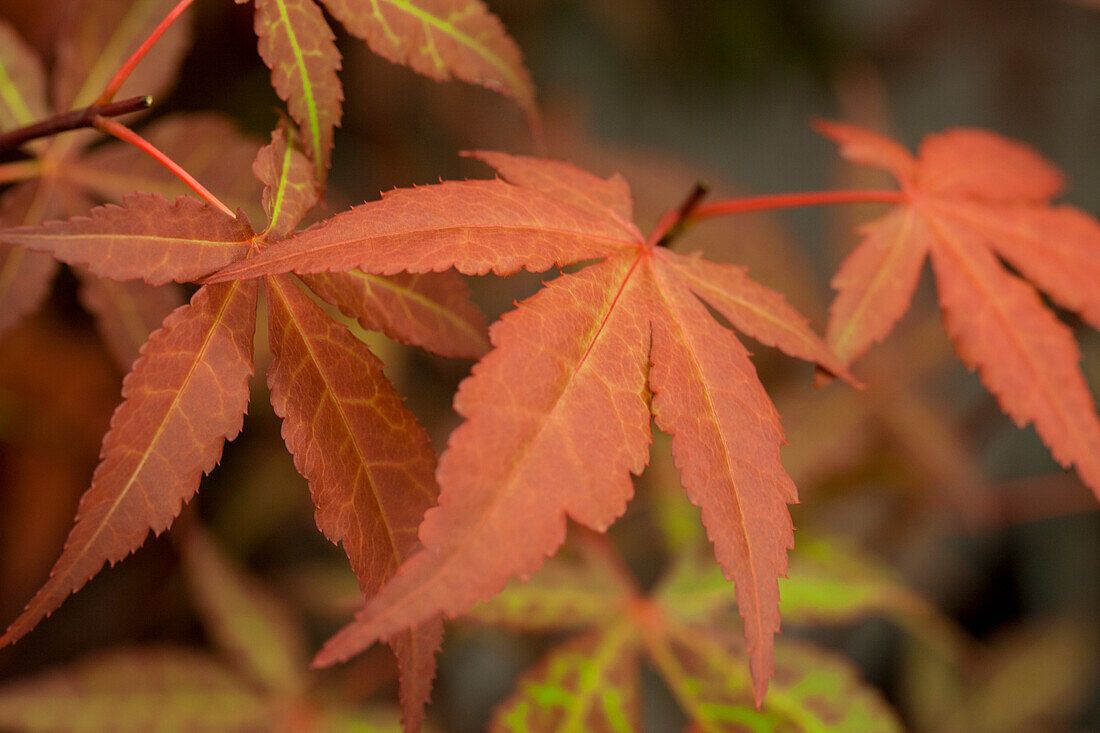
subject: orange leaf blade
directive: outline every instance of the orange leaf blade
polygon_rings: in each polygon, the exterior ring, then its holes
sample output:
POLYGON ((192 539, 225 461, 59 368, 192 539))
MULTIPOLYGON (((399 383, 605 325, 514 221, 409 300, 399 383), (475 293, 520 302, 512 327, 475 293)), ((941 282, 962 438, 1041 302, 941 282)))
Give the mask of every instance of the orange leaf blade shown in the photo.
POLYGON ((230 219, 211 205, 188 197, 181 197, 172 202, 153 194, 138 193, 127 197, 122 206, 109 205, 93 209, 88 217, 77 217, 64 221, 54 221, 35 227, 22 227, 0 231, 0 241, 48 253, 68 264, 87 267, 93 274, 118 280, 142 279, 155 286, 174 280, 178 282, 194 281, 243 256, 248 250, 253 234, 247 224, 238 219, 230 219))
POLYGON ((404 271, 419 273, 455 268, 465 274, 511 274, 521 269, 537 272, 574 262, 604 257, 623 247, 638 244, 637 234, 622 225, 559 201, 537 190, 522 188, 497 180, 453 182, 388 192, 381 201, 360 205, 265 249, 260 255, 225 268, 208 282, 289 272, 310 273, 357 270, 386 275, 404 271))
POLYGON ((660 248, 657 252, 663 265, 673 272, 700 298, 724 316, 736 330, 749 336, 766 345, 775 347, 791 356, 819 364, 832 373, 853 381, 846 368, 810 328, 806 319, 785 301, 783 295, 750 279, 742 267, 708 261, 699 256, 685 256, 660 248))
POLYGON ((428 508, 433 505, 437 492, 434 476, 435 458, 425 433, 382 373, 382 364, 365 345, 322 312, 288 276, 266 279, 273 360, 268 376, 274 410, 284 419, 283 436, 301 474, 309 480, 319 529, 333 542, 342 542, 365 595, 374 594, 416 544, 416 530, 428 508))
POLYGON ((1063 466, 1075 465, 1082 479, 1100 497, 1100 426, 1094 402, 1078 366, 1080 355, 1070 330, 1049 311, 1031 286, 1003 270, 990 251, 971 240, 964 231, 942 220, 930 223, 939 235, 931 253, 946 328, 962 361, 977 372, 1003 409, 1021 426, 1032 421, 1040 437, 1063 466))
POLYGON ((441 505, 427 513, 419 535, 426 548, 413 556, 352 623, 327 642, 314 663, 323 665, 344 659, 394 631, 442 613, 453 617, 502 588, 510 576, 532 574, 564 541, 566 513, 584 525, 603 531, 623 511, 634 490, 629 473, 640 473, 648 459, 649 415, 644 397, 649 328, 639 300, 642 284, 632 277, 635 258, 617 258, 554 281, 495 325, 490 333, 495 347, 460 388, 455 407, 468 421, 455 430, 440 464, 441 505))
POLYGON ((255 176, 265 185, 262 195, 262 202, 269 221, 263 235, 270 240, 278 239, 291 232, 318 200, 318 189, 312 174, 310 161, 297 147, 297 134, 290 123, 280 126, 273 131, 271 142, 260 150, 252 166, 255 176))
POLYGON ((0 640, 0 645, 16 642, 96 574, 105 562, 115 563, 141 546, 150 530, 157 534, 165 530, 195 491, 202 473, 209 473, 220 458, 223 442, 238 435, 248 397, 247 383, 252 371, 252 338, 257 288, 254 282, 202 288, 190 302, 170 315, 163 328, 152 336, 123 386, 124 401, 115 412, 101 451, 102 459, 80 504, 74 526, 48 580, 0 640))
POLYGON ((347 316, 356 318, 363 329, 381 332, 393 340, 423 348, 446 357, 476 359, 485 354, 489 347, 485 317, 470 300, 470 291, 460 276, 452 271, 416 274, 400 273, 388 276, 374 275, 357 270, 344 273, 305 275, 301 278, 319 297, 336 306, 347 316))
POLYGON ((1065 186, 1063 174, 1029 147, 986 130, 958 128, 926 136, 921 143, 916 184, 923 192, 951 198, 973 198, 998 201, 1045 201, 1059 194, 1065 186))
POLYGON ((739 612, 743 618, 757 702, 762 700, 773 665, 774 635, 780 626, 778 577, 786 573, 788 549, 793 548, 793 527, 785 505, 798 502, 796 489, 780 463, 779 447, 785 442, 779 418, 744 350, 731 333, 714 322, 683 284, 663 273, 658 273, 650 377, 656 425, 672 436, 674 457, 690 500, 702 508, 702 519, 726 576, 736 583, 739 612))
POLYGON ((828 342, 843 363, 850 364, 860 357, 875 343, 884 340, 908 309, 915 291, 926 255, 930 235, 921 217, 910 208, 898 208, 864 227, 865 238, 845 260, 830 284, 838 293, 831 307, 827 333, 828 342))

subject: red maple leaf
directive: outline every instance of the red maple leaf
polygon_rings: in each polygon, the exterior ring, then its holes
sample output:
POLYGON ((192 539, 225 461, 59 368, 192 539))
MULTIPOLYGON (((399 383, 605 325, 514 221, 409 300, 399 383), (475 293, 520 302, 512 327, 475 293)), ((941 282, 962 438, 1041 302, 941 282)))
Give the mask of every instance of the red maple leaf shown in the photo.
POLYGON ((793 531, 785 505, 797 501, 796 490, 779 461, 783 436, 778 417, 738 339, 707 312, 708 304, 741 332, 842 375, 845 370, 781 296, 748 279, 743 269, 657 247, 658 234, 647 240, 633 223, 629 188, 619 176, 604 180, 564 163, 479 152, 506 180, 453 182, 385 194, 381 201, 356 207, 224 270, 213 281, 286 272, 311 273, 359 268, 370 273, 429 272, 454 267, 466 274, 507 273, 599 260, 579 272, 557 278, 490 329, 493 348, 461 386, 454 407, 467 421, 453 433, 439 466, 440 506, 429 512, 419 531, 424 550, 413 556, 349 626, 329 642, 316 661, 321 665, 343 659, 399 629, 443 613, 453 617, 501 588, 512 575, 529 575, 563 543, 566 516, 602 532, 621 514, 633 491, 630 473, 639 474, 647 463, 651 417, 673 437, 673 450, 689 497, 700 507, 720 564, 736 584, 759 700, 771 674, 772 638, 779 625, 777 577, 784 573, 793 531))
POLYGON ((1039 435, 1063 467, 1075 466, 1082 479, 1100 497, 1100 426, 1092 396, 1078 366, 1081 356, 1071 332, 1044 304, 1035 287, 1000 264, 1003 259, 1063 307, 1076 313, 1092 326, 1100 329, 1100 227, 1093 218, 1070 206, 1054 206, 1049 201, 1063 189, 1062 173, 1027 147, 983 130, 957 129, 925 137, 917 158, 889 139, 851 125, 821 121, 817 129, 841 145, 841 154, 853 161, 889 170, 901 185, 904 202, 864 228, 865 238, 844 262, 832 283, 839 292, 830 310, 828 342, 847 364, 889 333, 909 306, 925 258, 931 258, 946 329, 962 361, 977 373, 1005 411, 1022 427, 1032 421, 1039 435))
MULTIPOLYGON (((115 412, 91 486, 82 499, 74 527, 48 581, 0 640, 0 645, 17 641, 101 569, 139 548, 151 529, 158 534, 166 529, 217 462, 224 442, 239 433, 248 397, 259 281, 246 280, 202 287, 151 336, 123 385, 123 402, 115 412)), ((273 407, 283 421, 283 437, 299 471, 309 482, 319 528, 331 541, 342 543, 365 595, 375 592, 417 544, 416 528, 436 497, 435 458, 426 434, 382 372, 382 364, 363 343, 314 303, 292 275, 265 277, 272 365, 267 373, 273 407)), ((171 202, 155 194, 133 194, 124 205, 95 208, 90 216, 1 231, 0 241, 51 254, 69 264, 83 264, 100 276, 123 280, 141 278, 151 284, 199 279, 226 263, 249 256, 289 233, 318 199, 310 160, 279 130, 257 156, 253 169, 266 186, 262 199, 269 223, 261 233, 254 232, 242 215, 232 220, 213 205, 184 197, 171 202)), ((485 350, 484 323, 456 273, 394 278, 343 273, 319 279, 318 293, 390 337, 452 356, 477 356, 485 350)), ((417 729, 429 693, 443 624, 434 617, 388 634, 400 665, 406 725, 417 729)))

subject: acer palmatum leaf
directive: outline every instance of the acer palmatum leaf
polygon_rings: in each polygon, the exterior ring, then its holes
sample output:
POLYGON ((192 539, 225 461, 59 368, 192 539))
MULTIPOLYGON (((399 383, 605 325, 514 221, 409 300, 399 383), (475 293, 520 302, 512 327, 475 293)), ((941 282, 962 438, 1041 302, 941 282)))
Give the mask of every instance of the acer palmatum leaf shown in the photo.
POLYGON ((113 564, 141 546, 151 529, 156 535, 165 530, 194 493, 201 475, 212 470, 221 455, 223 443, 239 433, 248 397, 247 383, 252 371, 252 346, 257 288, 253 281, 200 288, 189 304, 176 310, 146 344, 136 365, 123 384, 123 402, 114 414, 101 451, 101 461, 79 506, 75 525, 48 580, 0 640, 0 645, 17 641, 109 562, 113 564))
POLYGON ((399 342, 419 347, 446 357, 476 359, 488 352, 487 326, 484 315, 470 300, 470 291, 460 275, 452 271, 433 273, 398 273, 387 277, 353 270, 348 272, 305 275, 301 278, 317 296, 339 308, 345 315, 355 318, 366 331, 378 331, 399 342))
POLYGON ((309 480, 318 526, 333 543, 342 542, 365 596, 373 594, 417 544, 416 530, 426 510, 434 504, 437 492, 434 476, 435 458, 425 431, 404 407, 401 398, 383 374, 381 361, 344 327, 327 316, 287 275, 265 279, 269 307, 270 341, 273 357, 267 378, 275 411, 284 420, 282 433, 300 474, 309 480))
POLYGON ((254 234, 245 221, 224 216, 211 205, 189 197, 179 197, 173 202, 155 194, 135 193, 125 198, 123 207, 110 204, 92 210, 89 216, 0 231, 0 243, 18 245, 34 251, 47 252, 65 263, 86 267, 94 274, 118 280, 141 279, 156 286, 170 281, 194 281, 243 256, 251 245, 254 234))
POLYGON ((770 671, 771 637, 779 624, 776 577, 783 572, 792 531, 784 503, 794 501, 794 491, 778 460, 782 435, 777 416, 733 334, 719 327, 695 297, 701 297, 752 335, 847 376, 844 368, 778 295, 747 281, 740 269, 706 265, 648 243, 629 219, 630 191, 618 176, 606 181, 564 163, 486 153, 507 180, 444 183, 386 194, 381 201, 356 207, 222 271, 210 281, 289 271, 308 273, 355 269, 378 273, 439 271, 454 267, 465 274, 506 273, 601 259, 581 272, 561 276, 491 328, 492 350, 460 387, 454 407, 467 421, 453 433, 439 466, 440 505, 427 514, 419 532, 424 549, 414 554, 350 625, 329 642, 315 661, 321 665, 349 657, 374 641, 442 612, 453 617, 501 588, 512 575, 529 575, 563 543, 567 516, 602 532, 623 512, 633 490, 630 474, 640 474, 648 458, 651 390, 661 396, 654 404, 659 423, 673 432, 688 494, 703 506, 710 535, 727 576, 736 580, 740 610, 745 617, 758 699, 762 697, 770 671), (719 396, 700 421, 677 417, 714 389, 719 396), (729 387, 668 374, 684 364, 701 380, 732 380, 729 387))
POLYGON ((310 161, 299 149, 299 137, 292 125, 284 121, 272 132, 271 143, 260 149, 253 163, 253 172, 256 178, 265 183, 261 198, 268 224, 261 236, 270 241, 276 241, 295 229, 304 216, 318 201, 319 194, 318 187, 310 172, 310 161))
POLYGON ((272 71, 271 83, 280 98, 287 102, 290 115, 302 127, 305 147, 313 161, 317 181, 322 181, 329 165, 335 126, 339 125, 343 95, 337 72, 340 68, 340 55, 334 43, 334 37, 319 7, 311 0, 257 0, 254 23, 260 56, 272 71))
POLYGON ((322 0, 327 10, 342 23, 348 32, 366 41, 375 53, 395 63, 407 65, 417 72, 438 80, 455 78, 485 86, 515 100, 532 119, 536 116, 534 87, 522 60, 519 48, 507 34, 500 20, 479 0, 376 0, 368 5, 354 0, 322 0))
POLYGON ((960 129, 926 137, 916 158, 888 139, 851 125, 821 122, 818 130, 838 143, 844 157, 891 171, 898 179, 907 201, 865 227, 865 238, 843 264, 832 284, 839 292, 830 310, 828 341, 847 364, 887 335, 908 308, 926 253, 932 261, 946 328, 962 361, 977 372, 1004 410, 1020 427, 1030 422, 1062 466, 1075 466, 1083 481, 1100 497, 1100 426, 1094 401, 1078 365, 1081 356, 1071 333, 1044 304, 1034 286, 1007 270, 997 259, 1001 257, 1063 307, 1075 311, 1092 326, 1100 329, 1100 224, 1080 210, 1048 202, 1063 187, 1062 173, 1030 149, 984 130, 960 129))

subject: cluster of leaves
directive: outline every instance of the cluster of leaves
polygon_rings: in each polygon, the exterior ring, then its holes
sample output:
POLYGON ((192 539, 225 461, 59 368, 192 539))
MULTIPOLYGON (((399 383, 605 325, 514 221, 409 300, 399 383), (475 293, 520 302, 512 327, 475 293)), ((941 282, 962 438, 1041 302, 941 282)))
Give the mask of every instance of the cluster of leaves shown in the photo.
MULTIPOLYGON (((320 199, 340 112, 339 57, 319 7, 308 1, 257 0, 255 26, 274 87, 291 111, 251 166, 262 187, 263 228, 209 200, 169 199, 148 187, 84 216, 38 223, 91 205, 85 194, 68 193, 96 161, 78 159, 83 134, 34 145, 29 169, 42 178, 5 193, 7 228, 0 232, 5 261, 0 293, 11 321, 40 301, 56 259, 87 271, 86 286, 111 295, 86 296, 129 372, 91 484, 52 576, 0 640, 17 641, 99 571, 166 529, 240 429, 246 407, 261 278, 273 359, 266 378, 287 446, 309 484, 320 531, 343 546, 368 604, 317 655, 318 666, 346 659, 380 639, 392 644, 399 660, 405 727, 420 727, 443 623, 503 589, 512 576, 530 576, 565 542, 567 518, 602 532, 623 513, 649 457, 652 421, 669 436, 682 485, 701 515, 721 570, 723 620, 733 580, 744 642, 711 628, 712 618, 695 615, 675 573, 652 598, 642 598, 626 578, 605 566, 580 569, 543 594, 566 604, 572 586, 593 587, 592 615, 501 606, 498 619, 534 628, 599 627, 542 667, 496 722, 501 729, 554 729, 565 718, 582 727, 614 730, 632 726, 633 660, 643 646, 701 730, 730 729, 714 721, 788 721, 783 703, 851 679, 839 666, 797 646, 778 645, 780 586, 794 538, 788 509, 798 494, 779 457, 784 438, 778 415, 733 329, 818 367, 822 382, 836 376, 856 384, 847 367, 893 328, 909 303, 926 252, 933 261, 947 327, 958 352, 1019 424, 1032 422, 1055 456, 1100 494, 1100 426, 1071 332, 1046 309, 1032 285, 1000 267, 999 256, 1093 326, 1100 324, 1100 226, 1081 211, 1048 204, 1061 188, 1061 175, 1030 150, 985 131, 957 130, 927 137, 917 159, 891 141, 850 125, 820 124, 848 158, 892 171, 902 189, 878 195, 898 207, 866 227, 867 237, 838 273, 826 345, 781 295, 749 279, 744 270, 664 247, 686 223, 748 208, 737 202, 701 206, 692 198, 645 236, 634 222, 631 192, 622 177, 600 178, 567 163, 491 152, 472 153, 500 176, 395 191, 298 232, 297 226, 320 199), (454 399, 462 419, 439 460, 374 355, 316 300, 324 300, 368 329, 448 357, 481 359, 454 399), (494 325, 488 334, 460 276, 553 270, 563 271, 494 325), (542 705, 549 684, 590 684, 593 673, 606 687, 569 690, 568 705, 542 705), (156 288, 171 283, 202 283, 186 306, 156 288), (136 346, 162 316, 163 323, 134 358, 136 346), (139 327, 120 326, 126 312, 141 314, 139 327), (765 689, 775 673, 773 696, 761 711, 765 689)), ((513 42, 477 0, 377 0, 368 8, 327 0, 324 7, 381 55, 439 79, 452 75, 498 89, 518 101, 537 128, 531 84, 513 42)), ((7 30, 0 66, 12 81, 0 122, 15 127, 47 115, 40 66, 7 30)), ((841 711, 802 703, 791 708, 852 729, 895 725, 876 697, 860 692, 841 711)), ((60 86, 82 85, 55 108, 88 104, 125 54, 57 72, 60 86)), ((150 0, 129 11, 150 27, 164 10, 150 0)))

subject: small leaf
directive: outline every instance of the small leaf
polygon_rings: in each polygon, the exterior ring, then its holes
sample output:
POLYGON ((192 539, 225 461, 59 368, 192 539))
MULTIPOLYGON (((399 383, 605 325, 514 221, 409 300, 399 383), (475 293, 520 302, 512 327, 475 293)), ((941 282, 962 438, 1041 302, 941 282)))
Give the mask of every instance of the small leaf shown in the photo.
POLYGON ((271 143, 260 150, 253 164, 253 173, 265 186, 262 196, 263 206, 268 218, 268 226, 262 234, 270 241, 280 238, 294 230, 303 217, 314 205, 318 198, 317 186, 312 175, 310 161, 297 148, 297 134, 288 123, 277 128, 272 134, 271 143))
POLYGON ((127 373, 139 355, 140 348, 171 312, 184 303, 183 293, 177 285, 151 286, 140 281, 119 282, 94 276, 79 267, 74 270, 80 282, 78 296, 83 306, 95 316, 97 325, 113 357, 123 373, 127 373))
POLYGON ((223 443, 239 433, 248 396, 247 382, 252 370, 252 342, 257 289, 255 282, 200 288, 189 305, 178 308, 152 336, 123 385, 123 402, 112 416, 112 428, 103 439, 102 459, 80 504, 75 525, 48 580, 0 640, 0 645, 14 643, 97 573, 106 562, 115 563, 142 545, 150 530, 157 534, 165 530, 197 489, 201 475, 212 470, 220 456, 223 443))
POLYGON ((539 666, 522 677, 514 694, 497 709, 490 727, 492 733, 624 733, 640 730, 636 632, 628 623, 620 623, 602 631, 573 640, 553 650, 539 666))
POLYGON ((266 730, 277 724, 277 712, 253 688, 212 658, 180 649, 154 649, 110 652, 66 668, 50 671, 0 688, 0 727, 30 733, 77 729, 90 732, 129 730, 161 730, 168 720, 176 729, 199 730, 266 730))
POLYGON ((481 357, 490 348, 484 314, 470 301, 470 290, 458 274, 450 271, 418 274, 400 273, 388 276, 374 275, 357 270, 345 273, 328 273, 302 276, 302 280, 322 299, 337 306, 345 315, 355 318, 365 330, 378 331, 397 341, 422 348, 447 357, 474 359, 481 357))
POLYGON ((272 84, 279 97, 287 102, 290 114, 303 130, 304 144, 313 160, 316 181, 323 182, 329 165, 334 129, 340 122, 343 93, 337 73, 340 67, 340 55, 334 43, 334 37, 318 7, 310 0, 256 0, 255 31, 259 41, 259 53, 272 72, 272 84))
POLYGON ((513 99, 532 117, 536 116, 533 84, 522 61, 519 49, 496 17, 478 0, 371 0, 370 4, 351 0, 323 0, 326 7, 352 34, 365 40, 374 52, 392 62, 407 65, 419 73, 438 80, 446 80, 453 76, 465 81, 483 85, 513 99))
POLYGON ((252 680, 261 684, 266 691, 282 696, 290 696, 300 693, 304 685, 305 654, 304 641, 288 610, 264 588, 227 557, 211 540, 197 529, 192 529, 183 543, 183 559, 192 595, 201 611, 208 633, 229 658, 240 664, 252 680))
POLYGON ((118 280, 144 279, 148 284, 159 285, 173 280, 180 282, 196 280, 241 257, 249 250, 253 234, 248 225, 239 219, 230 219, 210 204, 188 197, 181 197, 171 202, 157 195, 137 193, 126 198, 122 207, 109 204, 92 210, 90 216, 49 222, 40 226, 0 230, 0 242, 20 245, 36 251, 48 252, 63 262, 87 267, 93 274, 118 280))
POLYGON ((945 326, 963 363, 976 370, 1003 410, 1021 426, 1034 422, 1037 433, 1063 467, 1075 466, 1083 481, 1100 497, 1100 423, 1091 393, 1078 366, 1080 356, 1071 332, 1045 307, 1035 289, 1000 265, 999 255, 1093 325, 1100 325, 1100 224, 1072 207, 1053 207, 1048 200, 1063 188, 1063 174, 1028 147, 983 130, 957 129, 926 137, 916 160, 876 134, 850 125, 820 122, 817 129, 840 144, 843 156, 892 171, 902 188, 906 201, 867 228, 867 238, 842 266, 834 284, 841 290, 831 310, 829 337, 842 359, 851 361, 887 335, 908 306, 926 251, 932 260, 945 326))

